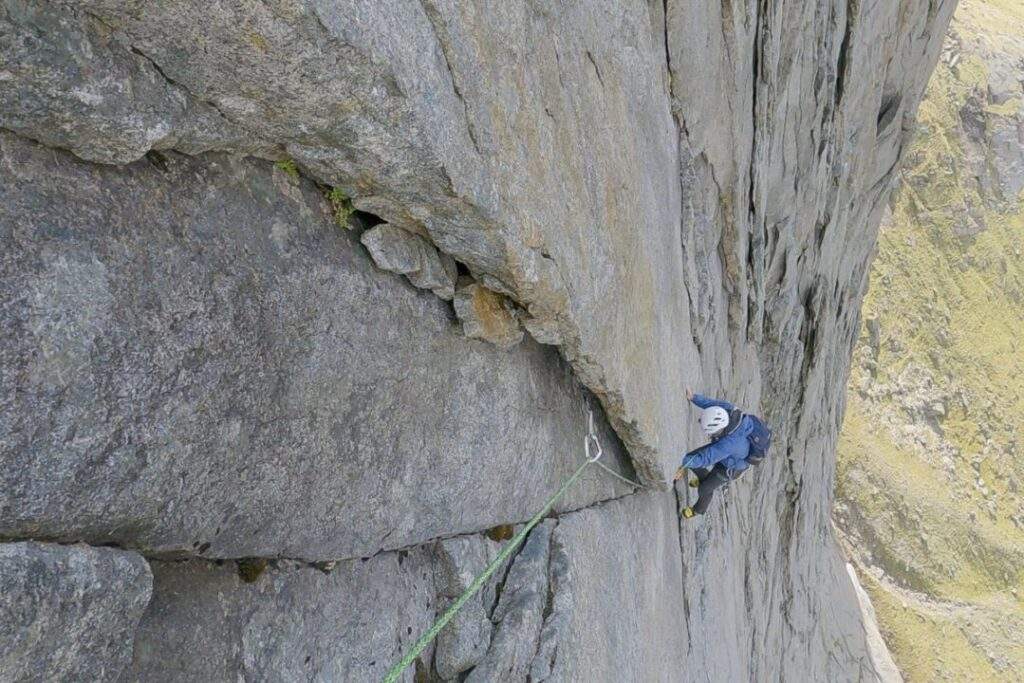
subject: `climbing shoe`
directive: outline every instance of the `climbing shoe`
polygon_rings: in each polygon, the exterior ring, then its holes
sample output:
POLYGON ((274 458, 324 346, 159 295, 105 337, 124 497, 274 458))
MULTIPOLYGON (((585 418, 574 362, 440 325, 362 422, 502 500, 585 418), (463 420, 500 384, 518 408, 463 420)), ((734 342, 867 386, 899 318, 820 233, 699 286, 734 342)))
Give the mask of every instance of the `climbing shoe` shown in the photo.
POLYGON ((694 488, 698 488, 700 484, 700 483, 699 479, 695 478, 691 478, 688 483, 690 487, 694 488))
POLYGON ((695 513, 692 507, 686 507, 681 510, 680 514, 684 518, 689 519, 695 516, 695 513))

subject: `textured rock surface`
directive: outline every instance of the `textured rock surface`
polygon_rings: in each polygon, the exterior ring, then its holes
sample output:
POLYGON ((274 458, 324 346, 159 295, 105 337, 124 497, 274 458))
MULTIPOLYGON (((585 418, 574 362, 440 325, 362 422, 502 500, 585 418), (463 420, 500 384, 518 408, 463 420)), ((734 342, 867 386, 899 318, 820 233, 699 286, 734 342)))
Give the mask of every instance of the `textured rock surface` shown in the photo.
POLYGON ((684 447, 679 384, 697 379, 686 315, 680 239, 675 129, 666 92, 664 34, 642 2, 624 6, 615 0, 535 8, 523 3, 485 5, 438 2, 274 2, 212 7, 204 2, 126 2, 118 1, 60 2, 42 15, 10 10, 7 21, 18 36, 44 31, 53 43, 78 45, 72 57, 85 74, 109 68, 107 52, 123 56, 123 80, 149 78, 157 68, 181 110, 215 110, 220 116, 203 126, 169 106, 156 107, 126 84, 104 89, 91 109, 74 99, 74 125, 56 125, 48 111, 66 111, 63 92, 92 91, 87 75, 80 85, 66 66, 45 81, 26 68, 8 81, 7 93, 26 102, 25 109, 2 115, 0 124, 29 136, 83 152, 84 157, 110 160, 121 162, 143 155, 148 134, 154 147, 241 149, 278 145, 319 180, 343 188, 359 207, 370 207, 390 222, 424 231, 445 252, 492 279, 489 288, 511 292, 540 324, 554 329, 584 382, 602 398, 645 472, 656 478, 671 464, 659 462, 684 447), (154 120, 143 134, 127 129, 123 139, 108 140, 131 109, 144 109, 154 120), (636 353, 638 340, 658 353, 636 353), (248 133, 242 144, 232 135, 238 128, 248 133))
POLYGON ((550 594, 548 569, 553 521, 547 521, 534 528, 508 569, 501 587, 501 594, 488 618, 495 625, 487 652, 465 679, 469 683, 505 680, 527 680, 535 656, 550 594))
POLYGON ((711 521, 683 529, 687 589, 701 587, 686 612, 690 633, 711 632, 689 651, 687 671, 714 670, 726 643, 750 655, 725 661, 722 679, 828 680, 870 677, 861 666, 867 657, 855 596, 836 553, 829 520, 835 439, 844 404, 836 389, 844 384, 876 228, 929 71, 937 58, 953 3, 748 3, 743 6, 669 2, 668 15, 672 91, 680 124, 684 195, 683 233, 690 293, 689 300, 704 378, 716 378, 742 404, 758 406, 777 429, 770 466, 740 480, 712 507, 711 521), (780 661, 756 654, 773 651, 790 653, 780 661), (704 558, 688 554, 698 547, 704 558))
MULTIPOLYGON (((135 654, 127 679, 137 681, 210 681, 265 680, 377 681, 433 621, 435 605, 430 557, 424 550, 397 553, 384 553, 370 559, 340 562, 327 574, 313 567, 284 561, 262 573, 253 583, 243 583, 233 561, 219 566, 209 561, 153 562, 154 595, 136 636, 135 654)), ((412 681, 412 668, 403 680, 412 681)))
MULTIPOLYGON (((139 629, 129 681, 271 679, 377 681, 450 601, 453 574, 478 570, 497 547, 483 536, 468 536, 406 551, 385 552, 367 560, 341 561, 328 573, 290 561, 276 561, 250 585, 241 580, 235 563, 198 560, 153 563, 155 594, 139 629)), ((676 680, 685 667, 685 630, 678 530, 672 494, 633 496, 564 515, 537 526, 508 567, 459 618, 456 628, 464 638, 475 624, 482 651, 463 658, 457 668, 466 681, 553 680, 676 680), (609 552, 609 539, 615 539, 616 552, 609 552)), ((455 664, 458 645, 442 637, 404 677, 411 682, 415 671, 455 678, 445 667, 455 664)))
MULTIPOLYGON (((586 424, 580 389, 554 351, 530 343, 511 355, 463 337, 443 301, 376 270, 353 235, 332 223, 326 204, 310 182, 296 182, 268 164, 217 156, 194 159, 173 155, 118 169, 86 164, 9 135, 0 138, 0 238, 6 246, 0 258, 2 393, 0 535, 116 542, 156 553, 198 551, 212 557, 282 556, 323 559, 350 557, 527 518, 580 461, 586 424)), ((594 472, 572 491, 562 507, 575 507, 629 490, 594 472)), ((611 463, 621 452, 607 427, 602 428, 611 463)))
POLYGON ((633 680, 658 681, 706 679, 707 670, 691 669, 684 653, 688 630, 683 599, 682 567, 678 543, 678 520, 673 496, 645 494, 607 503, 563 517, 552 536, 554 603, 541 638, 544 661, 534 663, 537 674, 551 668, 548 680, 633 680))
POLYGON ((407 276, 413 285, 423 289, 429 289, 442 298, 450 300, 454 297, 456 279, 455 264, 448 258, 449 263, 445 264, 435 248, 424 238, 389 224, 384 224, 365 231, 360 238, 362 243, 366 246, 378 267, 407 276))
MULTIPOLYGON (((490 644, 493 627, 490 616, 495 600, 498 581, 505 573, 498 570, 481 592, 469 600, 437 638, 435 649, 434 668, 443 680, 452 680, 477 665, 486 653, 490 644)), ((481 536, 465 536, 438 542, 436 554, 435 582, 440 601, 438 608, 442 613, 464 592, 499 551, 501 545, 481 536)))
POLYGON ((150 598, 153 578, 144 559, 134 553, 111 549, 20 542, 0 544, 0 681, 46 681, 69 680, 118 681, 131 658, 136 628, 150 598))
MULTIPOLYGON (((511 292, 540 324, 553 327, 582 380, 600 396, 643 473, 657 479, 673 470, 671 459, 685 444, 679 385, 697 379, 697 347, 713 307, 757 341, 766 310, 775 325, 801 309, 789 299, 806 300, 786 281, 771 302, 764 276, 777 271, 794 247, 817 237, 821 246, 797 267, 805 295, 821 270, 836 270, 816 257, 836 253, 846 227, 876 223, 903 140, 901 120, 913 110, 954 2, 868 6, 794 1, 765 8, 751 1, 733 11, 690 0, 624 7, 611 1, 539 9, 523 4, 484 7, 437 2, 265 3, 242 9, 191 2, 99 2, 61 2, 60 30, 74 34, 85 62, 116 47, 160 72, 188 103, 213 105, 222 117, 195 134, 186 125, 164 124, 183 145, 234 147, 220 119, 247 130, 247 146, 260 139, 285 147, 304 169, 359 201, 368 198, 385 219, 421 227, 440 248, 511 292), (707 245, 727 239, 720 263, 706 263, 707 245), (708 292, 694 292, 695 276, 707 270, 708 292), (708 298, 720 286, 729 296, 708 298)), ((51 82, 27 73, 10 81, 45 103, 3 124, 41 140, 54 128, 44 94, 77 88, 67 73, 51 82)), ((123 108, 145 106, 128 87, 76 116, 103 130, 116 129, 108 100, 123 108)), ((19 35, 35 31, 44 19, 29 12, 7 12, 19 35)), ((109 161, 124 161, 123 145, 140 147, 136 138, 110 142, 109 161)), ((78 135, 63 142, 75 150, 78 135)))
POLYGON ((524 335, 512 307, 505 297, 476 283, 461 287, 456 293, 454 300, 454 309, 462 324, 464 333, 467 337, 486 340, 503 349, 510 349, 522 341, 524 335))
POLYGON ((262 146, 247 134, 245 129, 225 119, 212 102, 196 100, 183 88, 167 79, 158 66, 137 50, 130 50, 113 36, 110 27, 83 9, 70 10, 65 3, 37 3, 18 0, 5 0, 0 6, 0 31, 3 53, 0 99, 4 104, 0 125, 52 145, 69 148, 84 159, 123 164, 137 159, 151 149, 175 148, 190 154, 221 147, 257 152, 262 146))
POLYGON ((868 594, 860 584, 855 568, 852 564, 847 564, 847 571, 856 593, 861 611, 871 662, 875 673, 881 683, 903 683, 904 680, 879 630, 875 609, 868 594))
MULTIPOLYGON (((869 680, 873 677, 858 604, 833 541, 829 517, 835 440, 867 262, 927 76, 937 58, 954 0, 863 3, 835 0, 528 3, 278 0, 239 3, 101 0, 8 0, 0 16, 5 64, 0 84, 5 101, 2 183, 2 492, 0 534, 125 543, 146 553, 347 559, 525 520, 578 461, 584 426, 579 387, 555 352, 527 340, 508 354, 463 336, 449 304, 373 267, 355 236, 338 230, 318 184, 337 189, 358 208, 423 239, 464 266, 477 286, 507 297, 535 341, 556 345, 581 383, 594 391, 642 477, 661 482, 698 437, 682 388, 689 383, 763 413, 776 428, 775 458, 734 484, 704 518, 677 529, 674 492, 636 494, 595 470, 565 500, 547 548, 533 538, 513 582, 522 598, 475 631, 489 646, 469 674, 491 679, 509 665, 537 680, 574 678, 680 680, 869 680), (234 153, 293 160, 303 179, 234 153), (550 594, 536 623, 543 584, 550 594)), ((318 619, 316 569, 294 569, 302 590, 261 593, 264 613, 303 615, 272 639, 253 639, 241 658, 251 596, 228 569, 195 561, 165 567, 227 607, 199 618, 181 591, 166 593, 164 633, 232 669, 288 678, 318 619)), ((378 577, 338 580, 335 596, 357 593, 350 632, 391 624, 361 594, 414 579, 392 563, 378 577)), ((345 658, 342 638, 310 659, 357 677, 368 672, 368 649, 345 658)), ((482 644, 458 645, 459 668, 477 659, 482 644)), ((372 649, 393 657, 398 643, 390 630, 372 649)), ((614 461, 619 442, 602 426, 602 440, 614 461)), ((400 553, 384 552, 367 561, 397 563, 400 553)))

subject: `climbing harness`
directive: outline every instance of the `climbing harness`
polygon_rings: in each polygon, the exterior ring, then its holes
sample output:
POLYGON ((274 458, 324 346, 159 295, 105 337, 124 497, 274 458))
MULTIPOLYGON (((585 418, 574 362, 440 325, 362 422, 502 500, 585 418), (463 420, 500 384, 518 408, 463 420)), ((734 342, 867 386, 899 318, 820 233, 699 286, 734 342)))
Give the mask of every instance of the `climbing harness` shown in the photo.
POLYGON ((467 588, 432 626, 428 631, 424 633, 405 656, 392 667, 384 679, 384 683, 395 683, 407 667, 412 664, 422 652, 472 596, 479 592, 485 583, 525 539, 529 533, 551 510, 557 502, 582 475, 589 465, 594 464, 621 480, 633 486, 643 488, 643 485, 620 475, 599 461, 603 454, 603 450, 595 429, 593 411, 585 400, 584 407, 588 414, 588 432, 584 439, 585 460, 545 504, 508 543, 493 560, 474 580, 467 588))

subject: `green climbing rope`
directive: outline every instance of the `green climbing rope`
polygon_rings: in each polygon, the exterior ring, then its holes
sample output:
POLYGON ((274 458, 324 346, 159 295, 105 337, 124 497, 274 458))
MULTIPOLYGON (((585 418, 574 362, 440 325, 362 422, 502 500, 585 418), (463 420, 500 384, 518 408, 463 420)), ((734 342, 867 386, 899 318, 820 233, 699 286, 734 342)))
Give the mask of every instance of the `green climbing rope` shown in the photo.
POLYGON ((407 667, 412 664, 427 646, 451 620, 469 599, 478 592, 495 571, 506 561, 534 527, 549 513, 556 503, 580 477, 589 465, 597 464, 608 471, 618 475, 598 462, 603 452, 595 431, 592 411, 587 406, 589 431, 584 441, 586 459, 562 485, 554 495, 548 499, 544 506, 509 542, 496 557, 431 627, 427 632, 423 634, 404 658, 392 667, 384 679, 384 683, 395 683, 407 667), (591 444, 595 447, 595 453, 591 452, 591 444))
POLYGON ((498 567, 506 561, 534 527, 548 514, 555 504, 579 478, 592 460, 585 460, 548 501, 542 509, 508 543, 497 556, 433 625, 415 644, 402 660, 395 664, 384 679, 384 683, 394 683, 405 669, 414 661, 471 597, 477 593, 498 567))

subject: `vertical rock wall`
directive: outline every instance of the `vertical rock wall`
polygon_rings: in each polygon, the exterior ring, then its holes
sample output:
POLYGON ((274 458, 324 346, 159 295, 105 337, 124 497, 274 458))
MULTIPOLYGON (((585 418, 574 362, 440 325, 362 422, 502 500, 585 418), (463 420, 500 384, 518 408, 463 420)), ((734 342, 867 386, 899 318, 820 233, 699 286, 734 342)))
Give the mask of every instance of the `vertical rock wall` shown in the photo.
POLYGON ((147 556, 154 569, 154 598, 136 634, 130 679, 376 678, 494 550, 484 531, 524 521, 580 460, 587 396, 593 396, 609 465, 652 486, 643 493, 592 469, 450 636, 416 665, 421 675, 478 680, 872 678, 856 597, 830 537, 832 453, 867 260, 908 129, 954 2, 659 2, 512 3, 271 1, 239 3, 3 0, 0 127, 2 383, 0 537, 118 544, 147 556), (733 484, 708 517, 680 529, 674 512, 684 492, 661 491, 681 452, 700 440, 682 391, 687 384, 727 396, 769 418, 777 432, 772 461, 733 484), (463 336, 463 330, 513 347, 510 352, 463 336))

